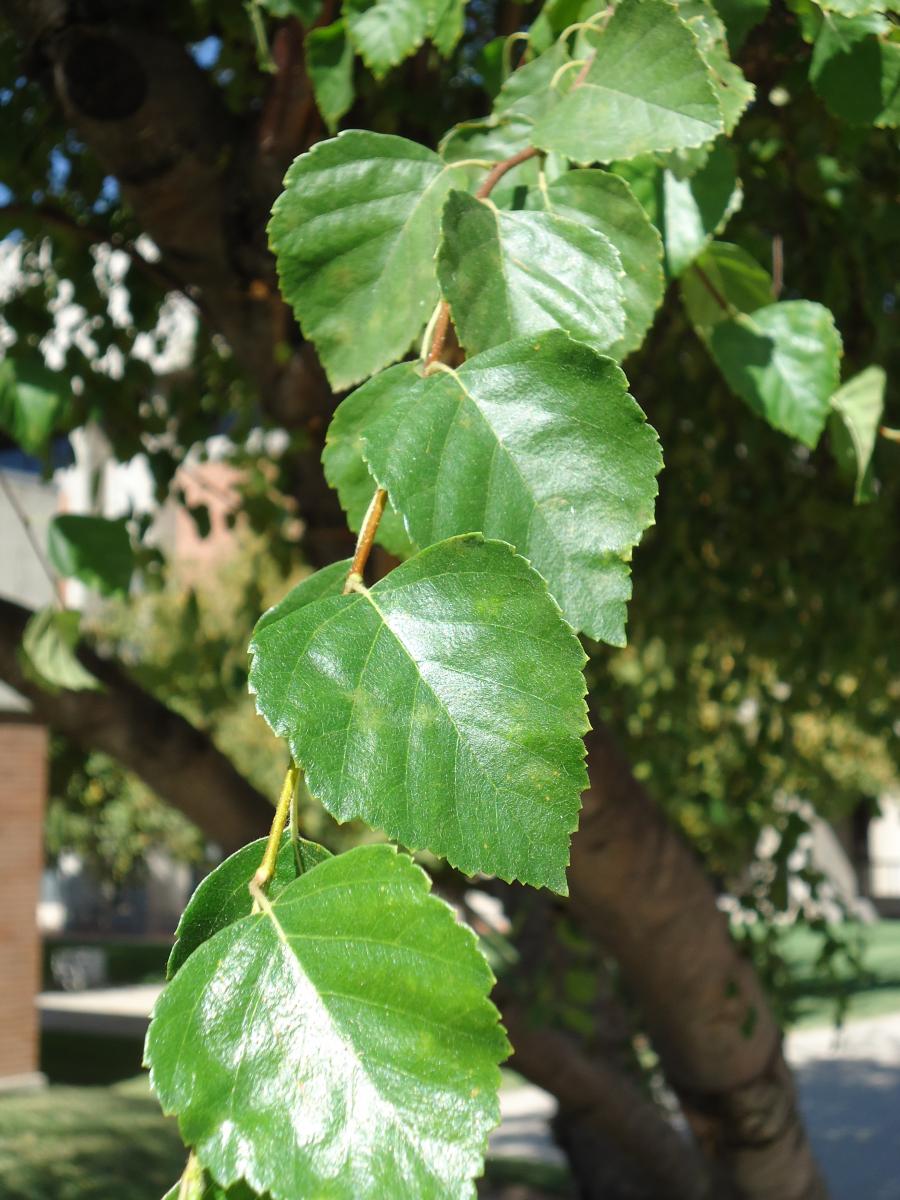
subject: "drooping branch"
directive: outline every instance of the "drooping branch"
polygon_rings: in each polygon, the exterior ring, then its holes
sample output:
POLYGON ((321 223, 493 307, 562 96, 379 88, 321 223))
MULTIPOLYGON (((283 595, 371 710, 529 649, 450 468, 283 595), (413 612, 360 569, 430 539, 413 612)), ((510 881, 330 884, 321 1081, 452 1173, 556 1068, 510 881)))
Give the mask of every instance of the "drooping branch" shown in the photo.
POLYGON ((104 751, 138 776, 160 796, 196 823, 209 839, 229 853, 266 831, 272 816, 272 804, 251 786, 207 735, 143 690, 117 665, 85 648, 79 650, 79 658, 104 686, 102 691, 60 691, 52 695, 27 679, 17 654, 30 612, 19 605, 0 598, 0 678, 30 702, 36 717, 84 748, 104 751))

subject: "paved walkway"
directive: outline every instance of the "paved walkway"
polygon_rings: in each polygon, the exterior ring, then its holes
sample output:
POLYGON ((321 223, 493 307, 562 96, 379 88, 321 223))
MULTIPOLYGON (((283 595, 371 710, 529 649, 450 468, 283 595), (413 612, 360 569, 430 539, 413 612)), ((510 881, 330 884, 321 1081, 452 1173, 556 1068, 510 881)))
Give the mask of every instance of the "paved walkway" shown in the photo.
POLYGON ((832 1029, 805 1030, 789 1035, 787 1055, 795 1070, 802 1103, 814 1147, 832 1191, 832 1200, 900 1200, 900 1014, 850 1023, 838 1034, 832 1029))
MULTIPOLYGON (((795 1071, 811 1137, 832 1190, 832 1200, 900 1200, 900 1014, 850 1023, 838 1034, 832 1027, 791 1033, 787 1042, 787 1055, 795 1071)), ((105 1033, 142 1033, 160 986, 146 985, 123 988, 99 989, 77 993, 45 992, 38 999, 44 1029, 105 1033)), ((502 1123, 490 1141, 494 1154, 552 1162, 563 1161, 550 1136, 548 1121, 554 1110, 554 1101, 539 1089, 528 1085, 501 1092, 502 1123)))

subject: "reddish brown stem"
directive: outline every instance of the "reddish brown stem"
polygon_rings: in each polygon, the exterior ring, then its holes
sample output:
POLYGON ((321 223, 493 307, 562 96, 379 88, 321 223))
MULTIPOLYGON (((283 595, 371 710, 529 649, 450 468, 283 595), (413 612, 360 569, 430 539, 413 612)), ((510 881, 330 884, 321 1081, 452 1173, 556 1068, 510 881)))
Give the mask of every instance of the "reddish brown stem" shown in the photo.
POLYGON ((450 324, 450 311, 447 301, 442 300, 435 323, 430 346, 424 365, 426 369, 439 360, 443 350, 450 324))
POLYGON ((482 200, 487 198, 499 180, 510 170, 540 153, 536 147, 528 147, 511 156, 505 160, 494 165, 489 172, 475 194, 476 198, 482 200))
POLYGON ((343 591, 344 595, 353 590, 354 584, 361 582, 374 541, 377 529, 385 508, 387 497, 385 489, 378 487, 374 494, 364 518, 360 531, 355 551, 343 591))
POLYGON ((783 289, 784 277, 784 259, 783 240, 781 234, 776 234, 772 240, 772 280, 771 291, 773 298, 777 300, 780 296, 783 289))

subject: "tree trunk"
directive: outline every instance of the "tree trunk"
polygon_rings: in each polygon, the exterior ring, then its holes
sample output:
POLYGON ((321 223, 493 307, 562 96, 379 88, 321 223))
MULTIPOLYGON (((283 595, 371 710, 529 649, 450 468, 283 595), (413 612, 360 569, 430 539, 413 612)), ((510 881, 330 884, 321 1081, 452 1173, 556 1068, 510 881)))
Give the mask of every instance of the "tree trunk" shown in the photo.
POLYGON ((742 1200, 822 1200, 827 1194, 806 1137, 790 1072, 783 1057, 781 1033, 751 963, 737 952, 712 886, 693 854, 635 778, 606 730, 600 726, 587 738, 590 786, 573 846, 569 879, 571 900, 586 930, 615 957, 640 1007, 669 1083, 678 1096, 698 1143, 717 1170, 723 1191, 730 1185, 742 1200))

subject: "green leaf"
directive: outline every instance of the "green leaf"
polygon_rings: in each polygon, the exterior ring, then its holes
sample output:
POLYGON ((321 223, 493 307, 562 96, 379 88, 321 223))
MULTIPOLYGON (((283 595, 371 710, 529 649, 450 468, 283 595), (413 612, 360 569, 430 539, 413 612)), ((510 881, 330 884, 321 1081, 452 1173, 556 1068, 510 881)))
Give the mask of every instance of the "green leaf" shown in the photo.
POLYGON ((816 0, 817 7, 827 13, 837 14, 847 18, 854 18, 877 12, 897 11, 896 0, 892 4, 891 0, 816 0))
POLYGON ((494 114, 510 116, 514 114, 518 117, 530 121, 533 126, 561 97, 559 90, 549 90, 561 67, 570 60, 564 43, 558 42, 544 53, 518 67, 504 82, 494 104, 494 114))
POLYGON ((405 354, 424 326, 438 298, 433 259, 438 240, 441 210, 449 189, 466 185, 466 168, 447 167, 434 152, 397 136, 347 130, 296 159, 287 173, 284 192, 276 202, 269 226, 270 243, 276 256, 282 292, 293 308, 304 333, 315 345, 334 389, 345 389, 405 354))
POLYGON ((267 610, 260 618, 254 630, 254 636, 271 624, 281 620, 290 614, 322 599, 341 594, 351 563, 350 558, 333 563, 326 567, 309 575, 292 589, 281 601, 267 610))
POLYGON ((309 603, 292 593, 263 619, 252 640, 250 683, 259 710, 276 733, 289 741, 296 762, 304 767, 310 790, 340 822, 359 817, 412 849, 429 848, 466 873, 487 872, 565 893, 569 835, 576 825, 580 794, 586 785, 581 736, 587 729, 581 647, 547 592, 545 581, 507 545, 473 534, 448 540, 420 552, 363 594, 336 595, 309 603), (535 663, 540 662, 540 680, 536 691, 535 663))
MULTIPOLYGON (((175 940, 167 965, 167 978, 171 979, 197 947, 202 944, 220 930, 251 913, 252 907, 249 885, 261 862, 268 838, 261 838, 249 844, 227 858, 199 883, 180 918, 175 935, 175 940)), ((294 840, 289 831, 284 834, 276 862, 275 872, 268 886, 268 897, 273 900, 296 878, 331 856, 329 851, 320 845, 301 838, 294 840)))
POLYGON ((372 1200, 408 1196, 429 1200, 474 1196, 486 1135, 498 1119, 499 1064, 510 1050, 488 995, 493 979, 471 931, 457 923, 452 908, 430 894, 428 876, 408 858, 388 846, 364 846, 326 860, 290 884, 264 911, 227 926, 196 950, 168 986, 154 1009, 145 1051, 153 1085, 166 1112, 177 1114, 183 1136, 214 1179, 226 1188, 241 1180, 276 1200, 325 1195, 331 1200, 372 1200))
MULTIPOLYGON (((482 120, 461 123, 447 132, 439 147, 442 157, 449 163, 470 160, 483 160, 488 163, 505 160, 529 146, 533 124, 527 117, 511 112, 503 115, 495 115, 482 120)), ((541 165, 537 157, 522 162, 506 173, 491 192, 492 201, 500 207, 512 202, 523 188, 538 183, 541 175, 541 165)))
POLYGON ((226 1189, 221 1188, 201 1170, 199 1179, 191 1179, 187 1185, 187 1195, 183 1194, 181 1190, 182 1185, 181 1181, 177 1182, 163 1198, 163 1200, 258 1200, 257 1196, 245 1183, 238 1183, 226 1189))
POLYGON ((736 161, 733 149, 724 140, 716 144, 703 166, 694 173, 681 179, 671 168, 662 172, 663 216, 663 231, 668 269, 673 276, 679 276, 724 227, 741 205, 742 189, 736 175, 736 161))
POLYGON ((346 27, 344 21, 337 21, 330 25, 313 29, 306 35, 305 44, 307 70, 311 79, 317 106, 329 131, 333 133, 340 120, 350 109, 354 101, 353 67, 354 58, 353 49, 346 35, 346 27))
POLYGON ((892 39, 892 27, 885 17, 876 13, 849 18, 828 12, 816 40, 810 67, 810 78, 814 88, 834 115, 854 125, 874 125, 878 127, 893 127, 900 124, 900 45, 892 39))
POLYGON ((765 16, 769 7, 769 0, 713 0, 714 7, 726 27, 728 44, 732 52, 739 50, 747 35, 765 16))
POLYGON ((27 454, 38 455, 42 454, 64 413, 69 389, 68 381, 61 373, 52 371, 39 362, 7 359, 0 360, 0 426, 27 454))
POLYGON ((581 86, 573 87, 536 125, 533 142, 544 150, 557 151, 580 163, 630 158, 647 153, 700 145, 715 138, 724 128, 723 118, 706 63, 698 50, 696 39, 667 0, 621 0, 598 42, 597 50, 581 86))
POLYGON ((449 57, 461 38, 464 29, 465 7, 465 0, 429 0, 428 6, 429 14, 429 37, 442 56, 449 57))
POLYGON ((610 348, 611 357, 622 358, 641 344, 663 298, 664 282, 661 266, 662 246, 660 235, 626 182, 615 175, 601 170, 571 170, 544 189, 529 192, 528 206, 537 209, 546 207, 562 216, 589 226, 605 236, 619 253, 624 273, 622 283, 625 330, 622 339, 610 348))
POLYGON ((774 428, 794 437, 810 448, 816 445, 826 422, 831 398, 839 385, 841 340, 829 310, 817 303, 806 301, 790 301, 772 305, 718 324, 711 331, 709 345, 714 358, 731 388, 774 428))
POLYGON ((464 192, 452 191, 445 206, 437 265, 438 277, 461 342, 469 353, 476 353, 525 333, 534 333, 556 326, 604 352, 621 341, 625 328, 622 260, 612 244, 601 232, 554 214, 527 211, 505 212, 464 192))
POLYGON ((831 443, 839 462, 855 481, 853 501, 857 504, 869 502, 873 497, 870 467, 883 412, 886 381, 886 372, 878 366, 871 366, 847 381, 831 398, 832 415, 829 420, 831 443))
MULTIPOLYGON (((337 426, 333 421, 329 429, 323 459, 327 481, 337 492, 351 531, 358 533, 377 485, 362 455, 361 425, 365 414, 359 414, 360 420, 356 427, 348 420, 337 426)), ((397 558, 407 558, 414 550, 401 518, 388 503, 377 529, 377 542, 397 558)))
POLYGON ((94 516, 66 514, 54 517, 48 529, 48 556, 56 571, 65 578, 74 577, 105 595, 127 594, 134 567, 134 556, 126 520, 114 520, 94 516))
POLYGON ((529 30, 529 40, 532 46, 539 51, 546 49, 566 28, 589 15, 585 11, 589 6, 596 12, 597 4, 588 5, 585 0, 545 0, 540 12, 533 22, 529 30))
POLYGON ((541 572, 570 624, 594 638, 624 646, 626 607, 630 594, 630 551, 653 520, 657 476, 662 464, 657 438, 627 390, 627 379, 613 363, 555 330, 532 339, 522 338, 472 358, 457 370, 420 376, 412 364, 401 364, 374 378, 341 403, 332 425, 339 430, 346 423, 362 432, 363 453, 375 475, 404 516, 412 537, 423 547, 472 528, 511 543, 541 572), (472 478, 486 481, 473 488, 472 478))
POLYGON ((462 33, 464 0, 345 0, 343 9, 351 40, 366 64, 377 78, 383 78, 387 71, 412 55, 429 37, 445 57, 451 53, 462 33))
POLYGON ((75 653, 80 633, 80 613, 70 610, 60 611, 49 607, 35 613, 29 620, 24 631, 20 654, 23 670, 38 685, 54 693, 60 690, 102 690, 102 685, 80 662, 75 653))
POLYGON ((678 0, 678 13, 697 37, 699 49, 709 68, 723 116, 725 134, 731 134, 755 94, 755 89, 746 79, 738 66, 730 61, 724 25, 713 5, 704 0, 678 0))
POLYGON ((683 276, 681 286, 682 294, 691 322, 702 336, 707 336, 714 325, 730 319, 737 312, 749 313, 772 303, 772 280, 768 272, 739 246, 722 242, 714 242, 695 260, 694 267, 683 276))

